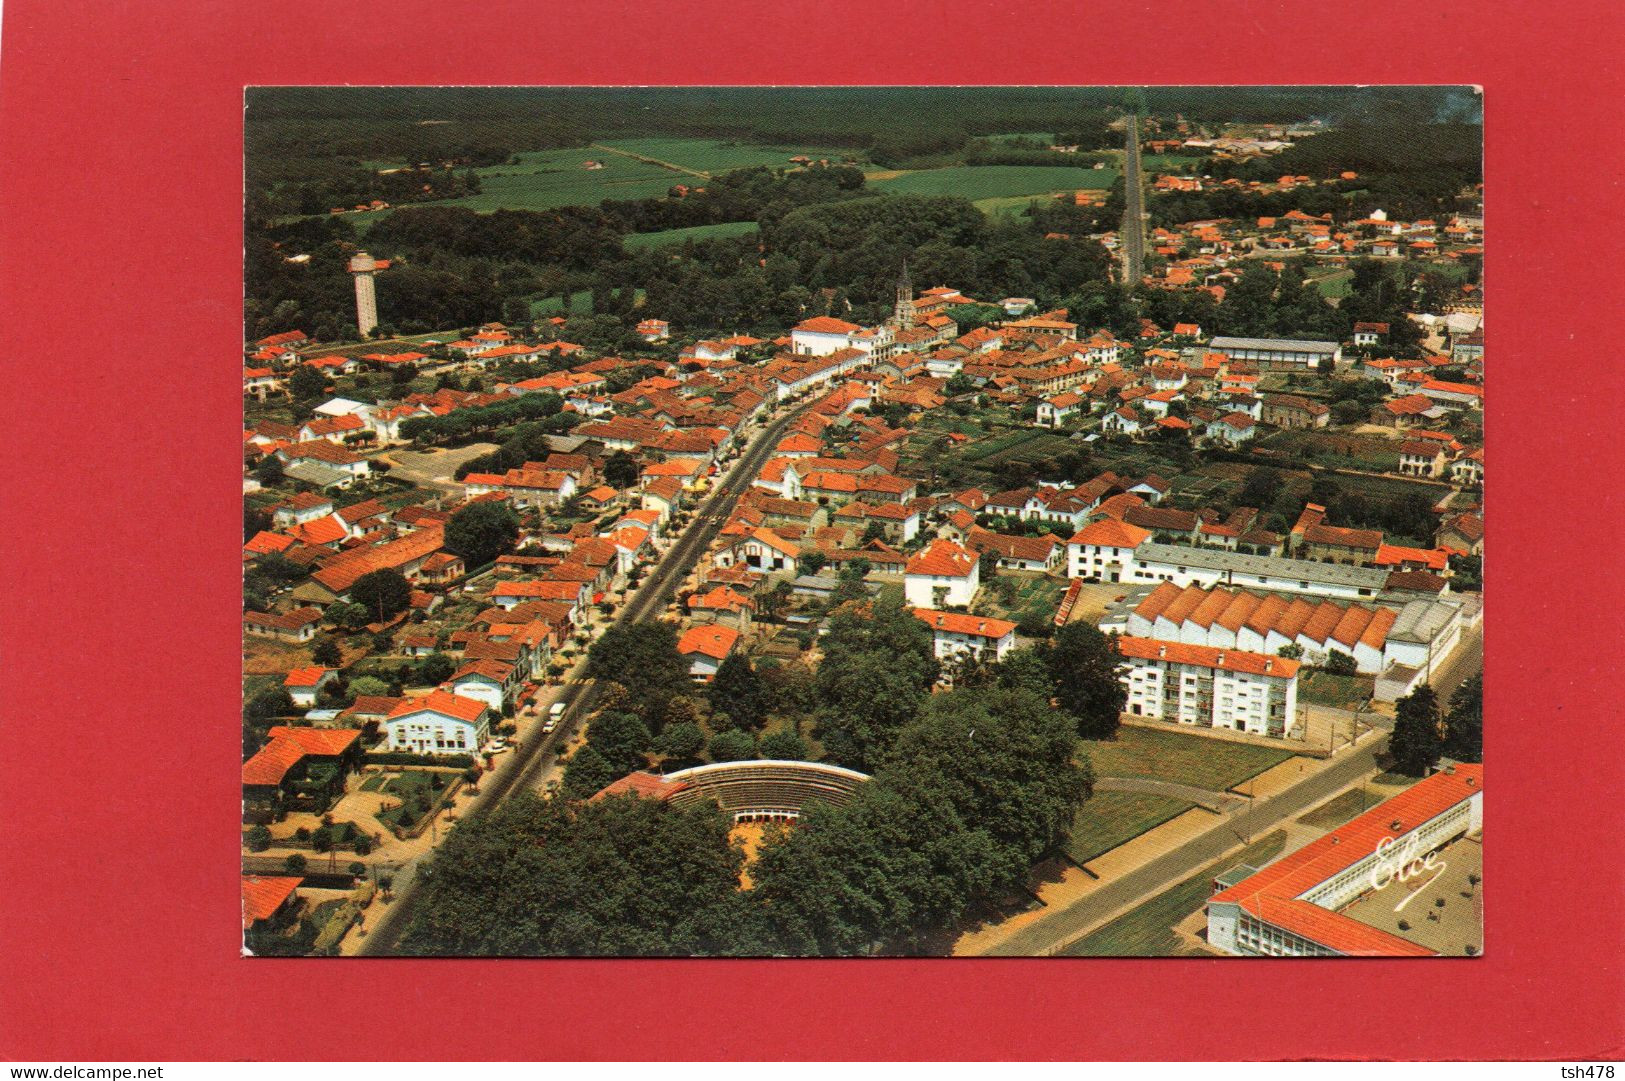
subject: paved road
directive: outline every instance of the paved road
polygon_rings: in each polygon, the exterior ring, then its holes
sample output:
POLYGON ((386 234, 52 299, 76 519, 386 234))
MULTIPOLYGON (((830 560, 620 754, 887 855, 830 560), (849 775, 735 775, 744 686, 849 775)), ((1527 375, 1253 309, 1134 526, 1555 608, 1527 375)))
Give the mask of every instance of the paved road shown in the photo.
POLYGON ((993 955, 1029 956, 1065 953, 1065 949, 1120 910, 1129 907, 1186 878, 1238 848, 1261 837, 1318 802, 1376 770, 1376 756, 1386 748, 1387 738, 1379 738, 1350 754, 1348 758, 1308 778, 1280 794, 1257 802, 1250 810, 1233 816, 1216 828, 1085 896, 1075 903, 1046 916, 989 951, 993 955))
MULTIPOLYGON (((657 617, 725 523, 734 506, 771 455, 787 426, 808 407, 803 406, 771 422, 750 444, 728 474, 699 509, 692 522, 645 579, 614 620, 615 625, 657 617)), ((557 697, 569 703, 555 731, 542 738, 526 739, 508 764, 485 782, 477 799, 461 814, 464 821, 477 820, 492 811, 516 791, 533 790, 558 757, 575 728, 590 712, 601 690, 577 669, 557 697)), ((396 900, 357 953, 364 955, 387 955, 393 951, 421 903, 420 879, 415 862, 395 871, 396 900)))
POLYGON ((1456 648, 1446 662, 1434 670, 1429 681, 1442 705, 1448 705, 1450 696, 1461 683, 1482 671, 1483 659, 1482 624, 1463 632, 1456 648))
POLYGON ((1123 177, 1125 190, 1125 209, 1121 240, 1125 285, 1132 288, 1140 283, 1144 272, 1144 192, 1140 156, 1140 144, 1137 115, 1130 114, 1126 128, 1126 139, 1123 177))

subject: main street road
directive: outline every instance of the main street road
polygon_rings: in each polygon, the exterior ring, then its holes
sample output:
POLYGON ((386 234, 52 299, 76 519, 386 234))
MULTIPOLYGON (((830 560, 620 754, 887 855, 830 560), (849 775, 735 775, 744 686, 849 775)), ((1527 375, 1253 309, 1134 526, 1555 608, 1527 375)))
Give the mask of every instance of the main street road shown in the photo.
MULTIPOLYGON (((743 455, 700 508, 696 516, 621 610, 614 622, 618 625, 654 617, 670 602, 676 590, 725 523, 739 497, 744 493, 774 450, 786 427, 808 407, 803 406, 771 422, 752 440, 743 455)), ((577 668, 557 697, 568 704, 554 732, 540 738, 526 739, 505 767, 492 776, 463 815, 463 821, 475 820, 489 813, 515 792, 533 789, 556 760, 574 729, 589 713, 602 691, 577 668)), ((362 955, 387 955, 393 951, 413 918, 421 900, 416 862, 395 872, 402 886, 394 903, 357 952, 362 955)))
POLYGON ((1071 905, 1048 914, 988 952, 995 955, 1031 956, 1064 953, 1068 947, 1115 913, 1185 879, 1234 850, 1262 836, 1296 815, 1377 769, 1375 758, 1386 748, 1387 738, 1381 738, 1276 796, 1258 801, 1251 809, 1217 823, 1215 828, 1095 891, 1071 905))
POLYGON ((1124 285, 1133 289, 1141 282, 1144 270, 1144 199, 1140 157, 1140 141, 1138 131, 1138 115, 1130 113, 1127 118, 1124 169, 1123 173, 1125 206, 1121 241, 1124 269, 1124 285))

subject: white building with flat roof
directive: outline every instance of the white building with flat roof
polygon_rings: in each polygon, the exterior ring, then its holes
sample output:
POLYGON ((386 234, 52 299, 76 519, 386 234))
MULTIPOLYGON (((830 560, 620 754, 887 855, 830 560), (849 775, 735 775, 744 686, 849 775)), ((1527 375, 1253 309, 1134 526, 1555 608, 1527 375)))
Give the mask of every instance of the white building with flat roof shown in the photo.
MULTIPOLYGON (((1220 877, 1206 906, 1208 944, 1226 953, 1245 956, 1438 956, 1437 951, 1346 913, 1351 903, 1388 888, 1403 902, 1407 888, 1421 888, 1445 869, 1435 854, 1456 839, 1483 832, 1483 767, 1479 764, 1451 764, 1337 829, 1259 870, 1244 867, 1220 877)), ((1427 919, 1419 910, 1415 921, 1427 919)))

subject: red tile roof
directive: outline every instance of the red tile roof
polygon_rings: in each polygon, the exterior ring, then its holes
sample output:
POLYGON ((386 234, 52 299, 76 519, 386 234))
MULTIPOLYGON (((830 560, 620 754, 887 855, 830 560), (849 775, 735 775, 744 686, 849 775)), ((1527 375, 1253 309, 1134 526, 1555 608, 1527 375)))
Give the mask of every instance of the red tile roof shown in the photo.
POLYGON ((389 714, 389 719, 395 718, 426 710, 440 713, 447 716, 472 723, 477 722, 480 716, 489 709, 485 702, 447 692, 437 690, 424 697, 406 699, 389 714))
POLYGON ((306 752, 298 742, 290 739, 273 738, 242 765, 242 784, 246 786, 260 786, 273 787, 280 784, 288 771, 305 757, 306 752))
POLYGON ((976 567, 977 557, 963 547, 949 540, 936 539, 926 548, 909 559, 905 573, 948 577, 966 577, 976 567))
POLYGON ((912 613, 935 631, 942 631, 997 640, 1013 632, 1018 625, 1013 622, 987 617, 922 608, 915 608, 912 613))
POLYGON ((271 877, 247 876, 241 879, 243 928, 247 929, 255 922, 270 918, 293 894, 302 881, 300 877, 271 877))
POLYGON ((306 754, 327 757, 335 757, 344 753, 360 739, 362 732, 356 729, 319 728, 304 726, 272 726, 267 733, 272 740, 287 739, 301 747, 306 754))
POLYGON ((290 671, 285 678, 284 685, 289 687, 312 688, 318 686, 323 677, 329 674, 333 670, 323 667, 306 667, 290 671))
POLYGON ((1103 518, 1090 523, 1072 537, 1069 543, 1073 544, 1128 548, 1134 548, 1151 536, 1151 531, 1128 523, 1109 518, 1103 518))
POLYGON ((1126 658, 1158 660, 1217 669, 1241 674, 1264 675, 1286 679, 1294 677, 1299 670, 1299 661, 1290 658, 1274 657, 1233 649, 1218 648, 1145 638, 1124 636, 1117 639, 1118 650, 1126 658))
POLYGON ((697 653, 720 660, 727 656, 739 639, 740 633, 732 628, 716 626, 692 627, 683 633, 678 645, 679 654, 687 655, 697 653))

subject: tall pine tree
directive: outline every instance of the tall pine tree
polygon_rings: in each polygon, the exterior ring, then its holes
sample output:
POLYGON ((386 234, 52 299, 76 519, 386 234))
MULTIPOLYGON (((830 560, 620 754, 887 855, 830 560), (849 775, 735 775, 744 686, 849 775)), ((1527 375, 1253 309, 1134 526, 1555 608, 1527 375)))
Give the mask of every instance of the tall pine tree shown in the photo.
POLYGON ((1397 702, 1395 726, 1388 745, 1394 768, 1399 773, 1416 777, 1424 776, 1439 760, 1442 747, 1439 710, 1436 695, 1431 687, 1425 684, 1397 702))

